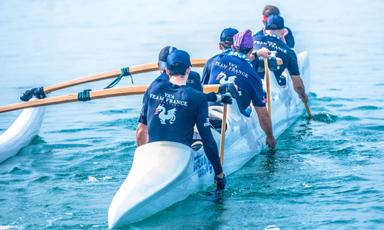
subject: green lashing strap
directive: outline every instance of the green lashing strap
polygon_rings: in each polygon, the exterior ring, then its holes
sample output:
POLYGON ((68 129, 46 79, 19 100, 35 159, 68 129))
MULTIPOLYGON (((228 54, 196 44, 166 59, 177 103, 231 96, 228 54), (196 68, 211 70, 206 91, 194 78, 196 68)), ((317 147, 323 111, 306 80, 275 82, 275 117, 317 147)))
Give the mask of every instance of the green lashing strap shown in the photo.
POLYGON ((129 67, 125 67, 121 69, 121 73, 119 77, 118 77, 106 87, 104 89, 112 88, 113 87, 118 84, 121 79, 126 76, 130 76, 132 84, 134 84, 132 75, 129 70, 129 67))

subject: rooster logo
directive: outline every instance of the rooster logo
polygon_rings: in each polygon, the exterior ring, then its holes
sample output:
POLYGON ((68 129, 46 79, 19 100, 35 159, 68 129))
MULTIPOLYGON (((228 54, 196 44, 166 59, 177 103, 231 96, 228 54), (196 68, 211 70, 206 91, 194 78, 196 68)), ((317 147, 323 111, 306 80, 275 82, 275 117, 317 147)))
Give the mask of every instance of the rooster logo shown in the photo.
POLYGON ((233 83, 235 81, 236 77, 237 76, 228 76, 223 72, 221 72, 217 77, 216 79, 220 81, 219 82, 220 84, 233 83))
POLYGON ((164 106, 158 105, 155 112, 156 116, 158 114, 161 124, 166 124, 166 121, 169 121, 169 124, 173 124, 176 119, 176 114, 175 116, 176 110, 176 108, 171 109, 167 111, 164 106))

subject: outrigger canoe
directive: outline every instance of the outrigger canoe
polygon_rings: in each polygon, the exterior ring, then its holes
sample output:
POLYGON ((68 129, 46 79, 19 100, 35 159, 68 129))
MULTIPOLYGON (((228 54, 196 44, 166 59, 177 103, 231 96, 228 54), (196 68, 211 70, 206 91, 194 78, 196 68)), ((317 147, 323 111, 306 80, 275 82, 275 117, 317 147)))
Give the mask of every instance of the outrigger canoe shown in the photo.
MULTIPOLYGON (((196 151, 185 145, 173 142, 161 141, 146 144, 136 149, 131 169, 126 179, 113 198, 108 213, 108 228, 116 228, 140 221, 186 198, 191 194, 205 189, 213 184, 214 171, 202 149, 196 151)), ((238 170, 265 147, 265 135, 260 127, 256 112, 252 111, 250 117, 246 117, 241 114, 235 100, 234 103, 228 106, 227 125, 225 147, 225 158, 224 171, 227 176, 238 170)), ((304 111, 304 106, 294 90, 289 76, 287 76, 287 84, 283 87, 278 85, 273 73, 270 73, 271 105, 273 129, 276 138, 293 124, 304 111)), ((302 52, 298 56, 300 70, 307 92, 309 89, 309 61, 307 52, 302 52)), ((222 109, 216 107, 209 110, 210 117, 222 118, 222 109)), ((220 134, 216 129, 211 129, 219 147, 220 134)))
POLYGON ((0 163, 13 156, 17 154, 21 149, 29 144, 38 133, 42 124, 44 116, 45 108, 41 107, 37 108, 32 108, 24 109, 10 127, 0 135, 0 163))

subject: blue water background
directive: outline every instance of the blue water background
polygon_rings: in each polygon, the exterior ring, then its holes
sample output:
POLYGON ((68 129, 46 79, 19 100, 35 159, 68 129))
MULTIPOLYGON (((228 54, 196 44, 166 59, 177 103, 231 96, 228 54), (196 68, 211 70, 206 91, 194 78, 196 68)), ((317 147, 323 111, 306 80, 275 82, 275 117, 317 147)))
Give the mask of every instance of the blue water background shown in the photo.
MULTIPOLYGON (((285 229, 381 229, 384 224, 384 62, 383 1, 344 0, 228 1, 179 0, 151 1, 147 0, 115 1, 97 0, 91 1, 55 0, 2 0, 0 6, 0 105, 13 103, 24 90, 32 87, 49 85, 78 77, 105 72, 128 66, 156 61, 159 50, 166 45, 172 45, 190 52, 192 58, 207 58, 217 53, 218 35, 223 28, 231 26, 243 30, 249 28, 255 31, 260 28, 261 10, 266 3, 279 5, 288 26, 295 32, 297 51, 309 50, 311 63, 311 86, 310 105, 315 118, 308 122, 304 115, 278 139, 278 150, 273 156, 263 152, 230 177, 223 204, 215 204, 215 198, 208 190, 197 194, 146 220, 128 227, 142 229, 152 228, 215 229, 262 229, 275 227, 285 229)), ((135 148, 135 126, 140 107, 140 96, 132 96, 80 103, 63 104, 48 107, 39 136, 16 156, 0 164, 0 229, 106 229, 108 208, 113 196, 127 175, 135 148)), ((104 81, 61 90, 51 95, 56 95, 79 91, 86 88, 102 88, 110 82, 104 81)), ((0 131, 4 131, 13 121, 19 112, 0 114, 0 131)), ((135 76, 135 84, 150 82, 157 74, 153 73, 135 76)), ((120 85, 130 85, 129 79, 123 79, 120 85)))

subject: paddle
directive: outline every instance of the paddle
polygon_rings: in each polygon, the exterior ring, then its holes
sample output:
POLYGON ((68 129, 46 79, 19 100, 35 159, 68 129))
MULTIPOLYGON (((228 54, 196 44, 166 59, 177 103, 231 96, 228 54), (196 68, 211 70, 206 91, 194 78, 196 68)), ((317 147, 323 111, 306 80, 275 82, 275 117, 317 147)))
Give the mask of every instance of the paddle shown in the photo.
POLYGON ((220 158, 221 164, 223 167, 224 161, 224 153, 225 135, 226 127, 227 109, 227 104, 224 104, 223 116, 222 121, 221 128, 221 132, 220 149, 220 158))
MULTIPOLYGON (((309 106, 307 102, 303 102, 304 105, 308 116, 308 119, 311 119, 312 117, 312 116, 309 106)), ((288 71, 286 70, 285 71, 285 72, 288 76, 288 71)))
POLYGON ((264 58, 264 64, 265 76, 266 86, 267 102, 267 109, 269 113, 270 117, 271 117, 272 113, 271 115, 271 107, 270 90, 269 74, 268 59, 266 58, 264 58))
MULTIPOLYGON (((0 106, 0 113, 12 111, 27 108, 43 106, 56 104, 73 102, 80 101, 85 101, 93 99, 98 99, 112 97, 131 95, 143 94, 146 90, 148 86, 145 85, 141 86, 134 86, 114 88, 98 90, 90 91, 86 91, 79 93, 75 93, 42 99, 25 102, 18 103, 4 106, 0 106), (84 98, 84 94, 86 95, 84 98)), ((217 92, 219 85, 204 85, 204 92, 206 93, 213 92, 217 92)))
MULTIPOLYGON (((43 88, 45 94, 61 89, 81 84, 107 79, 120 76, 121 72, 120 70, 116 70, 114 71, 108 72, 106 73, 88 76, 81 78, 68 81, 49 86, 43 88)), ((129 67, 129 73, 132 74, 136 74, 154 71, 158 69, 158 67, 157 63, 154 63, 150 64, 146 64, 129 67)), ((195 67, 203 67, 206 62, 206 59, 192 59, 191 62, 194 68, 195 67)))
POLYGON ((303 102, 308 116, 308 119, 311 119, 312 117, 312 115, 309 107, 307 102, 303 102))

